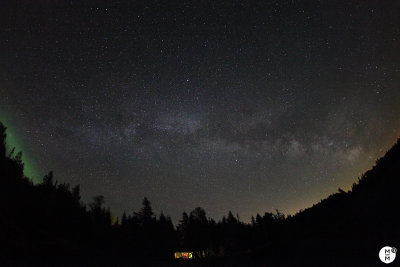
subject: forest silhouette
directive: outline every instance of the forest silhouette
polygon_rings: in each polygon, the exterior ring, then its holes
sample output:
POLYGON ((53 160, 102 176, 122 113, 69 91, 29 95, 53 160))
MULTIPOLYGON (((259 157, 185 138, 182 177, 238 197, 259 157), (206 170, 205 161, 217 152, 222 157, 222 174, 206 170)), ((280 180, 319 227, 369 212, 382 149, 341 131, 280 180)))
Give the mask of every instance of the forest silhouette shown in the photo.
POLYGON ((57 182, 50 171, 43 179, 42 183, 35 185, 23 174, 24 166, 21 152, 6 151, 6 127, 0 122, 0 248, 0 265, 53 265, 172 266, 192 265, 197 266, 327 266, 373 266, 382 264, 378 257, 379 250, 385 246, 399 247, 400 237, 400 219, 398 215, 400 166, 400 139, 375 165, 353 184, 352 189, 346 192, 341 189, 313 206, 288 217, 278 211, 255 215, 250 223, 241 222, 238 216, 230 212, 219 221, 209 218, 203 208, 198 207, 187 213, 183 213, 178 225, 174 226, 169 216, 163 214, 155 215, 149 201, 145 196, 140 211, 125 213, 117 220, 105 206, 104 196, 95 196, 92 202, 86 205, 81 200, 79 185, 72 187, 68 184, 57 182), (175 260, 173 254, 177 251, 193 251, 193 260, 175 260))

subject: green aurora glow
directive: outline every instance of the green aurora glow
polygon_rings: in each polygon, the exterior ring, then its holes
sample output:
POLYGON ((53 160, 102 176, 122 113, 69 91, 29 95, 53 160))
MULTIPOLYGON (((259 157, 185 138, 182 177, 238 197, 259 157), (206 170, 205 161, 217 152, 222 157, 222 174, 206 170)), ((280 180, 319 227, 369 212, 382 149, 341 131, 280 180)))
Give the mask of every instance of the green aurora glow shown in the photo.
POLYGON ((14 155, 20 151, 22 151, 22 158, 24 165, 24 175, 30 179, 34 184, 40 183, 42 180, 40 173, 31 159, 32 159, 25 148, 27 148, 26 144, 22 140, 16 136, 16 132, 11 123, 10 122, 9 117, 4 114, 4 112, 0 111, 0 120, 7 128, 6 132, 7 136, 6 140, 6 144, 7 154, 11 151, 12 148, 15 148, 15 152, 14 155))

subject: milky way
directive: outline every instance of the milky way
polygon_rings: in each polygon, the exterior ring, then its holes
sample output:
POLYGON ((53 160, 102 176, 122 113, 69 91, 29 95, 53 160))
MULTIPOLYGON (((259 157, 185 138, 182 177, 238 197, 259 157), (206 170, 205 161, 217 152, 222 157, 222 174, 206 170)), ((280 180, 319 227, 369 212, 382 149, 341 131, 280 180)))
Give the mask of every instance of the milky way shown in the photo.
POLYGON ((156 211, 170 214, 176 223, 182 212, 201 206, 214 218, 219 219, 230 210, 246 221, 253 215, 276 209, 292 214, 317 202, 341 187, 346 189, 392 145, 400 134, 400 5, 398 1, 263 1, 254 3, 235 1, 219 4, 212 1, 113 1, 43 1, 6 1, 0 11, 0 119, 9 127, 10 144, 23 151, 27 169, 25 173, 37 182, 51 169, 59 181, 81 185, 84 202, 96 195, 104 195, 107 204, 116 215, 138 209, 144 195, 151 200, 156 211))

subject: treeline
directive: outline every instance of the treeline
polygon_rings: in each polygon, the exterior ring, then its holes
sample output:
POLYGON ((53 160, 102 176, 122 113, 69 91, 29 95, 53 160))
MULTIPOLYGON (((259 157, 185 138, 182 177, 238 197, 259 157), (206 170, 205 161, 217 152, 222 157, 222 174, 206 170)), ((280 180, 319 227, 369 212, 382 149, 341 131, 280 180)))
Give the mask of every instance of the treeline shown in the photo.
POLYGON ((231 211, 218 222, 208 217, 205 210, 198 207, 188 213, 184 212, 176 228, 172 223, 170 217, 162 213, 158 215, 154 214, 149 200, 144 197, 141 210, 115 218, 104 205, 104 197, 98 195, 86 206, 81 200, 79 185, 71 188, 69 184, 56 182, 52 172, 45 176, 41 184, 34 185, 23 174, 24 166, 21 153, 15 154, 14 150, 7 154, 6 147, 6 129, 0 122, 0 246, 4 248, 0 253, 0 262, 11 264, 51 263, 58 262, 75 264, 118 265, 129 265, 136 262, 149 262, 155 265, 173 261, 174 251, 193 251, 195 258, 208 262, 213 261, 228 260, 247 265, 255 262, 282 263, 297 265, 314 263, 318 260, 350 264, 378 262, 377 251, 386 245, 399 247, 400 233, 398 226, 400 222, 398 214, 400 167, 400 140, 376 165, 373 169, 365 173, 353 186, 351 191, 346 192, 342 190, 310 208, 288 217, 277 211, 273 213, 257 214, 249 224, 241 222, 238 215, 233 215, 231 211))
POLYGON ((6 249, 0 253, 0 261, 20 261, 24 259, 28 262, 57 260, 63 262, 105 262, 117 259, 122 262, 151 260, 172 261, 175 251, 195 251, 194 257, 201 258, 247 254, 249 248, 256 247, 257 242, 253 242, 266 227, 271 231, 276 223, 285 219, 281 213, 274 214, 266 213, 262 218, 258 213, 252 224, 245 224, 230 212, 218 222, 208 217, 205 210, 199 206, 189 213, 183 212, 182 218, 175 229, 170 217, 162 213, 158 215, 154 214, 149 200, 144 197, 141 210, 128 214, 124 213, 121 218, 114 217, 109 209, 104 206, 105 200, 103 196, 95 196, 87 206, 81 200, 79 185, 72 187, 66 183, 58 183, 51 172, 44 176, 42 183, 35 185, 23 174, 24 166, 21 152, 15 154, 14 149, 6 155, 6 128, 0 123, 0 233, 0 241, 6 249))

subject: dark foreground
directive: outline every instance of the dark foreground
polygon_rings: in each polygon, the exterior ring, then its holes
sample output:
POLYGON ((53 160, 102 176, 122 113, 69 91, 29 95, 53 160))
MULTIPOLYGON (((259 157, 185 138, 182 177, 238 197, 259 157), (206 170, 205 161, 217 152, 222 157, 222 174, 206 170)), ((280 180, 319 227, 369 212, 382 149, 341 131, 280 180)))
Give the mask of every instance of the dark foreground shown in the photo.
POLYGON ((23 174, 24 165, 20 153, 6 152, 5 144, 6 140, 5 129, 0 123, 0 248, 0 265, 11 266, 382 266, 378 256, 379 250, 385 246, 400 247, 400 219, 398 205, 400 201, 400 140, 368 171, 346 192, 342 190, 294 216, 285 216, 278 211, 255 216, 250 224, 243 223, 230 212, 218 222, 206 216, 206 212, 200 206, 188 214, 184 212, 178 226, 174 227, 169 217, 163 214, 155 215, 148 200, 144 198, 142 209, 118 220, 104 206, 104 199, 100 196, 95 197, 93 203, 86 205, 80 201, 80 187, 56 183, 51 172, 45 176, 42 184, 34 185, 23 174), (174 260, 174 251, 203 251, 204 259, 174 260))

